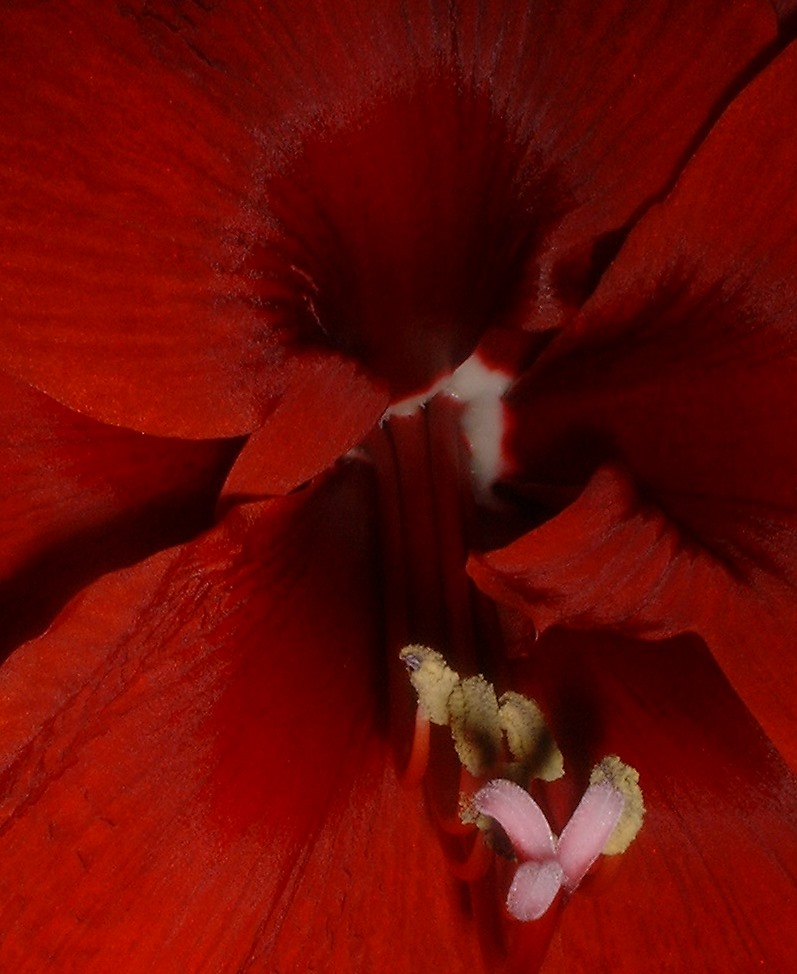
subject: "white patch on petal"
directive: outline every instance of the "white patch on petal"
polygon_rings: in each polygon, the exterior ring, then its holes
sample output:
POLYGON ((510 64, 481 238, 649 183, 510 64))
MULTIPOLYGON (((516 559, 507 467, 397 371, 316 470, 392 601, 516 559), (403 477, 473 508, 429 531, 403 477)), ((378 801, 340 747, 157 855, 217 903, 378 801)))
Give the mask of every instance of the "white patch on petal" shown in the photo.
POLYGON ((448 375, 438 380, 428 389, 420 393, 398 400, 390 405, 382 416, 382 422, 395 416, 402 417, 409 417, 422 408, 433 398, 445 389, 452 376, 448 375))
POLYGON ((508 373, 485 365, 477 353, 464 362, 450 377, 443 391, 461 401, 464 406, 462 424, 464 433, 471 450, 474 488, 478 496, 485 497, 504 471, 503 442, 505 424, 504 407, 502 399, 513 379, 508 373))
POLYGON ((513 380, 509 373, 486 365, 477 351, 451 374, 437 381, 429 389, 391 404, 382 417, 382 422, 394 416, 403 417, 411 416, 437 395, 448 395, 463 404, 462 429, 471 453, 471 470, 474 492, 480 501, 489 501, 491 488, 504 472, 503 441, 505 422, 503 396, 513 380))

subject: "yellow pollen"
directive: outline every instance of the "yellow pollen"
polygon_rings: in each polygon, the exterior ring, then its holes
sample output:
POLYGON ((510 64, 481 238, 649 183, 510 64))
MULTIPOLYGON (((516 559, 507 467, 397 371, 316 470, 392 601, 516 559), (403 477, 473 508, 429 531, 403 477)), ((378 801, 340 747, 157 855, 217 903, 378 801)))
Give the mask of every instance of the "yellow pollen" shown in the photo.
POLYGON ((458 756, 464 767, 475 777, 487 776, 501 761, 503 753, 502 729, 499 717, 499 707, 493 687, 481 676, 474 676, 459 681, 453 688, 448 700, 450 728, 458 756))
POLYGON ((432 723, 445 726, 449 723, 449 714, 448 701, 453 689, 459 682, 459 675, 447 665, 441 654, 427 647, 419 645, 410 645, 401 650, 400 657, 408 669, 411 683, 417 694, 419 706, 422 712, 432 723))
POLYGON ((642 825, 645 811, 642 793, 639 783, 638 771, 623 763, 615 754, 604 758, 593 770, 590 777, 591 786, 606 781, 622 793, 625 799, 625 807, 618 823, 602 851, 604 855, 615 855, 625 851, 638 833, 642 825))
POLYGON ((507 691, 500 699, 499 719, 507 741, 508 748, 517 765, 518 776, 509 775, 522 784, 532 776, 549 782, 564 775, 564 767, 562 755, 536 702, 514 691, 507 691))
POLYGON ((460 762, 471 775, 478 778, 493 774, 510 778, 525 786, 532 777, 550 781, 563 775, 563 758, 536 703, 513 690, 503 694, 499 703, 493 686, 481 675, 462 678, 446 662, 440 653, 428 647, 412 644, 401 650, 400 657, 407 667, 411 683, 417 695, 420 715, 436 725, 449 726, 460 762))

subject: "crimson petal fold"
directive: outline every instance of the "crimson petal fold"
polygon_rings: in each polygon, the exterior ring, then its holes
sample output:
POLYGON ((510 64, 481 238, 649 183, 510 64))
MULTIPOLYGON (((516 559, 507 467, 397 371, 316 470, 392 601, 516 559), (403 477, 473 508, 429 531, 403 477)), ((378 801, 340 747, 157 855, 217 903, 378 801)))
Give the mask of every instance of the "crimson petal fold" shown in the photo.
POLYGON ((0 674, 0 740, 2 747, 0 852, 7 874, 15 876, 0 902, 0 966, 22 972, 103 971, 122 963, 127 971, 239 970, 274 921, 273 910, 333 808, 339 816, 374 727, 377 676, 372 651, 376 635, 372 524, 360 512, 368 507, 368 481, 354 477, 283 501, 239 508, 203 538, 96 581, 67 606, 45 635, 15 651, 0 674))
POLYGON ((0 614, 3 618, 0 653, 42 630, 70 595, 108 570, 130 564, 162 548, 185 540, 210 524, 219 490, 240 446, 240 440, 183 441, 172 438, 159 438, 104 424, 71 411, 25 384, 0 372, 0 614))
POLYGON ((0 158, 6 181, 0 278, 5 321, 0 337, 0 363, 57 399, 103 420, 158 434, 204 438, 252 432, 302 377, 293 355, 308 348, 341 350, 390 380, 396 391, 423 384, 470 353, 483 329, 505 314, 531 328, 553 328, 588 292, 626 224, 671 183, 685 154, 728 91, 774 34, 774 18, 767 0, 675 0, 501 4, 405 2, 224 3, 97 3, 88 18, 81 3, 57 0, 46 4, 4 6, 0 28, 0 158))
POLYGON ((694 630, 704 638, 730 680, 790 762, 797 762, 797 656, 792 645, 797 618, 797 409, 797 298, 794 269, 797 264, 797 136, 790 120, 797 111, 797 47, 791 45, 727 110, 670 195, 638 224, 581 316, 547 350, 511 395, 516 427, 512 439, 522 477, 566 487, 589 482, 580 500, 558 518, 510 548, 474 563, 474 573, 489 587, 510 589, 543 624, 596 626, 649 637, 694 630))

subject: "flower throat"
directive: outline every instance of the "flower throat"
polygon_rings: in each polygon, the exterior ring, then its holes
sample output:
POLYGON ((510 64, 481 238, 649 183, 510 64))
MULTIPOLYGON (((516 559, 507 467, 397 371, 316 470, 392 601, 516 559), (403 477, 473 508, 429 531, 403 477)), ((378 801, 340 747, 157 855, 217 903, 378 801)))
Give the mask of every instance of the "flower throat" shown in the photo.
POLYGON ((426 394, 394 405, 362 448, 376 469, 381 511, 386 637, 388 649, 392 738, 402 782, 408 788, 422 786, 454 877, 474 885, 491 878, 505 898, 507 923, 537 921, 573 893, 600 855, 624 852, 641 826, 644 810, 637 774, 612 754, 596 765, 581 801, 557 838, 534 794, 544 801, 545 784, 562 776, 567 767, 537 703, 507 686, 500 695, 493 686, 508 684, 498 608, 471 583, 465 569, 468 553, 483 546, 485 525, 502 514, 491 494, 492 485, 506 472, 502 449, 503 395, 511 380, 505 371, 487 367, 476 354, 426 394))

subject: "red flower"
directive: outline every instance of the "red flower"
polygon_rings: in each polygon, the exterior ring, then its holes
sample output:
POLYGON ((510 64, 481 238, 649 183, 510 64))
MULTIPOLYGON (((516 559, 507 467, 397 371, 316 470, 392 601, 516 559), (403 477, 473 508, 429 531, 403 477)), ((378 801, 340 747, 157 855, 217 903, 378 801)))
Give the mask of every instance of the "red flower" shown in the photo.
POLYGON ((6 484, 2 493, 7 661, 0 676, 2 781, 0 960, 14 972, 355 971, 787 971, 792 962, 797 826, 794 630, 797 622, 797 415, 794 408, 797 238, 797 47, 775 54, 776 25, 769 0, 469 2, 138 3, 83 5, 57 0, 7 4, 0 16, 3 202, 0 422, 6 484), (496 866, 468 884, 452 875, 460 849, 436 824, 456 807, 457 789, 446 735, 434 738, 424 796, 395 782, 411 738, 412 699, 396 651, 408 641, 430 642, 457 666, 538 698, 558 737, 569 774, 538 794, 557 830, 570 817, 595 759, 614 751, 639 771, 648 814, 638 839, 539 919, 521 925, 503 914, 507 872, 496 866), (474 353, 511 371, 498 506, 473 497, 461 406, 429 392, 474 353), (431 401, 405 417, 395 403, 416 395, 431 401))

